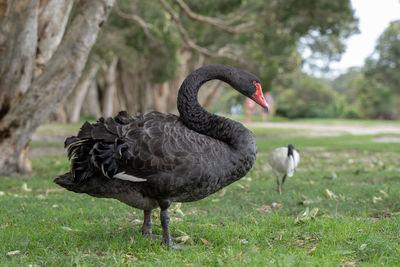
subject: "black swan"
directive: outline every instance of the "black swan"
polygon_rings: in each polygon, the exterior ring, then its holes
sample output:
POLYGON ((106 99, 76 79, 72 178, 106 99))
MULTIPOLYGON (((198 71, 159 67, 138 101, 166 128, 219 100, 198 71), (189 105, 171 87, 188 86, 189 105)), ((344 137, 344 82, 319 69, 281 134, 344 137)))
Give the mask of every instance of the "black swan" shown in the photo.
POLYGON ((144 221, 141 231, 144 235, 152 236, 151 211, 157 207, 161 208, 160 216, 162 227, 162 243, 168 246, 172 245, 169 227, 168 209, 172 202, 188 202, 200 200, 243 177, 251 168, 256 158, 257 149, 254 135, 240 123, 226 118, 211 114, 202 108, 197 99, 199 88, 206 82, 213 79, 218 79, 227 83, 244 95, 252 99, 264 108, 268 108, 262 92, 259 79, 251 73, 235 68, 223 65, 216 64, 202 67, 191 73, 183 82, 179 90, 177 104, 180 116, 156 112, 152 112, 131 117, 123 111, 113 118, 100 118, 94 125, 85 121, 77 136, 68 137, 65 142, 71 162, 70 172, 56 177, 54 182, 70 191, 88 194, 92 196, 118 199, 130 206, 144 210, 144 221))
POLYGON ((292 144, 290 144, 286 147, 280 147, 275 149, 270 153, 268 163, 271 167, 277 179, 278 190, 279 194, 282 194, 282 186, 285 181, 287 176, 292 177, 295 172, 300 160, 300 156, 298 152, 297 152, 292 144), (282 182, 280 182, 279 175, 283 175, 282 182))

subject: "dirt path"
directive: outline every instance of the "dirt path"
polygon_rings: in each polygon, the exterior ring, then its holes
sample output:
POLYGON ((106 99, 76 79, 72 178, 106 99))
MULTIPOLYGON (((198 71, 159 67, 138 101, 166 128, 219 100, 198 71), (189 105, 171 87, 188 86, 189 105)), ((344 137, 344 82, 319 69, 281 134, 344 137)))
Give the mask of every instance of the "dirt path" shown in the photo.
POLYGON ((264 123, 250 123, 246 125, 256 127, 277 128, 281 128, 299 130, 310 131, 312 135, 316 134, 320 134, 324 136, 329 135, 340 135, 344 134, 361 135, 391 134, 400 134, 400 126, 390 125, 377 125, 371 126, 356 124, 322 124, 302 122, 268 122, 264 123))

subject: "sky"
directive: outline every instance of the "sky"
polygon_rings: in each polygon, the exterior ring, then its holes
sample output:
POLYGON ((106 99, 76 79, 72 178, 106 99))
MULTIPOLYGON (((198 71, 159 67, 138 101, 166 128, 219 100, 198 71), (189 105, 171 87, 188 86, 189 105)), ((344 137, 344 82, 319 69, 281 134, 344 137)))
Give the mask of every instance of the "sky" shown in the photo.
POLYGON ((352 6, 355 11, 355 16, 359 18, 359 25, 360 33, 352 36, 346 41, 347 47, 346 51, 339 62, 332 62, 330 66, 332 70, 331 75, 336 75, 345 72, 346 69, 353 66, 361 66, 364 64, 364 60, 373 52, 378 38, 389 25, 391 21, 398 20, 400 19, 400 0, 351 0, 352 6))

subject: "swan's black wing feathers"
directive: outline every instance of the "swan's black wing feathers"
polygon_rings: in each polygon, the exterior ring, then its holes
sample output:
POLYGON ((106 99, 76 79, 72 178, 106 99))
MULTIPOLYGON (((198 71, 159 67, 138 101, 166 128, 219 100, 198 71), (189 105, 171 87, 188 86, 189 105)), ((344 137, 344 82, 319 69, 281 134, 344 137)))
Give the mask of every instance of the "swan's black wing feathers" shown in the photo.
POLYGON ((148 179, 155 183, 155 179, 171 179, 177 177, 192 176, 194 171, 199 171, 199 165, 205 147, 212 147, 212 142, 220 142, 206 136, 196 133, 184 126, 177 116, 170 114, 165 114, 154 112, 139 115, 132 118, 125 112, 120 112, 115 118, 99 119, 97 123, 91 124, 85 121, 77 136, 66 138, 65 145, 68 149, 68 157, 72 157, 71 172, 76 182, 84 181, 94 174, 101 174, 107 177, 111 178, 118 173, 122 172, 136 177, 148 179))

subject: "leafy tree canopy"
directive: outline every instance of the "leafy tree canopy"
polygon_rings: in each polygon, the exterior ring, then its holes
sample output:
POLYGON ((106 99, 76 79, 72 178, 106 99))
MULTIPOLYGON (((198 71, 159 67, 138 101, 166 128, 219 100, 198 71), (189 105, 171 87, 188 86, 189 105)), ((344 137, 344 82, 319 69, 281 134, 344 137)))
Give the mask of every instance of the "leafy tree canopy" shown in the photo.
POLYGON ((94 52, 101 57, 108 55, 110 50, 126 64, 137 70, 141 69, 151 74, 151 80, 156 83, 167 80, 174 76, 179 62, 179 52, 182 47, 190 47, 193 52, 205 55, 209 62, 225 63, 243 67, 259 75, 263 81, 264 89, 270 90, 280 76, 298 69, 303 64, 298 49, 300 45, 300 39, 308 40, 302 44, 312 49, 315 55, 324 55, 330 58, 336 57, 344 51, 343 40, 352 34, 358 31, 357 22, 349 0, 330 1, 326 0, 309 0, 305 1, 285 0, 280 1, 248 0, 206 0, 202 1, 190 0, 180 0, 136 1, 120 0, 116 2, 120 12, 113 12, 94 52))

